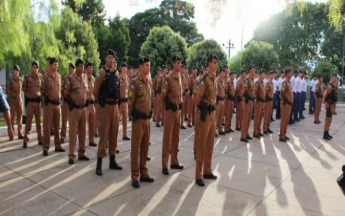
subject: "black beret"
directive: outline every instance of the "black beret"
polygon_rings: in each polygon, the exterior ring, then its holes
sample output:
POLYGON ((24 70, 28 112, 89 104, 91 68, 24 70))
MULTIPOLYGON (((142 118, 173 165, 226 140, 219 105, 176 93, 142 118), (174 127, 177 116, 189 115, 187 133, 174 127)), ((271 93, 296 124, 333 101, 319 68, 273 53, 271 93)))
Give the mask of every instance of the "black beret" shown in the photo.
POLYGON ((250 65, 248 69, 249 70, 253 69, 254 68, 256 67, 254 65, 250 65))
POLYGON ((18 65, 14 65, 13 70, 17 70, 20 71, 20 67, 18 65))
POLYGON ((74 68, 75 70, 75 65, 74 67, 73 63, 69 63, 69 68, 74 68))
POLYGON ((179 55, 174 55, 172 58, 172 62, 178 61, 182 61, 181 57, 177 56, 179 55))
POLYGON ((50 57, 49 60, 50 64, 52 64, 56 62, 60 62, 59 61, 58 59, 54 57, 50 57))
POLYGON ((121 67, 127 67, 129 66, 125 63, 121 63, 121 67))
POLYGON ((89 66, 93 67, 93 64, 90 62, 89 61, 86 65, 86 67, 91 67, 89 66))
POLYGON ((34 66, 38 67, 39 65, 37 61, 33 61, 31 65, 32 66, 36 65, 34 66))
POLYGON ((157 71, 162 71, 162 69, 163 68, 159 67, 158 66, 157 71))
POLYGON ((46 59, 46 61, 50 61, 50 57, 51 58, 49 55, 46 59))
POLYGON ((163 65, 163 69, 166 69, 164 68, 168 69, 168 66, 167 65, 163 65))
POLYGON ((80 64, 84 64, 84 61, 82 59, 78 58, 75 63, 76 67, 77 66, 80 64))
POLYGON ((144 56, 143 56, 139 58, 139 65, 141 65, 147 62, 150 62, 150 59, 148 57, 144 56))

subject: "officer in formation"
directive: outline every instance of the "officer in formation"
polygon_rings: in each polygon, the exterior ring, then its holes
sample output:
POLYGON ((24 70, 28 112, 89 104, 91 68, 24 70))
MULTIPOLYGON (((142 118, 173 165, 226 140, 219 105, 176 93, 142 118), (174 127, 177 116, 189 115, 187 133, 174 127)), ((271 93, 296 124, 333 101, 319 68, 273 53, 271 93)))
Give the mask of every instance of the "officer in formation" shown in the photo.
POLYGON ((265 89, 264 84, 263 82, 266 76, 266 71, 264 70, 263 69, 260 73, 260 74, 256 83, 255 84, 255 99, 254 108, 255 112, 254 123, 253 137, 257 138, 261 138, 263 135, 261 132, 261 126, 263 114, 263 110, 265 103, 265 89))
POLYGON ((315 83, 314 93, 315 109, 311 108, 312 112, 314 112, 314 123, 316 124, 320 124, 321 122, 319 118, 323 101, 324 94, 323 85, 323 77, 321 76, 317 76, 317 81, 313 82, 315 83))
POLYGON ((237 131, 241 131, 242 125, 242 121, 244 105, 244 91, 244 79, 246 78, 247 74, 248 73, 244 70, 242 70, 239 79, 237 80, 236 87, 236 99, 237 103, 236 112, 236 129, 237 131))
POLYGON ((93 70, 93 66, 90 62, 86 64, 86 68, 85 73, 87 77, 87 82, 89 90, 87 93, 87 98, 86 102, 87 114, 86 116, 87 118, 89 137, 89 146, 96 147, 97 145, 94 140, 95 135, 96 133, 97 123, 95 105, 96 105, 96 101, 93 94, 94 87, 94 83, 95 79, 92 75, 93 70))
POLYGON ((226 85, 225 70, 221 70, 216 80, 217 84, 216 106, 216 124, 218 132, 215 133, 215 136, 218 137, 218 133, 220 135, 225 135, 224 129, 222 124, 223 122, 224 113, 224 109, 226 94, 226 85))
POLYGON ((291 110, 291 107, 294 101, 294 97, 292 85, 291 86, 290 80, 292 75, 290 69, 285 70, 285 78, 283 82, 282 83, 282 87, 280 92, 281 104, 281 110, 282 114, 281 118, 280 127, 279 141, 283 142, 287 142, 289 139, 286 135, 289 118, 291 110))
POLYGON ((324 132, 323 139, 327 140, 331 140, 333 138, 329 133, 330 127, 332 120, 332 118, 335 112, 335 107, 337 100, 337 94, 336 96, 337 88, 337 75, 332 73, 330 82, 327 85, 323 98, 323 102, 325 105, 326 114, 324 128, 324 132))
POLYGON ((153 83, 154 97, 154 119, 156 123, 156 127, 161 127, 161 125, 160 123, 162 119, 162 107, 161 96, 163 79, 162 78, 162 70, 159 66, 157 69, 157 72, 153 83))
POLYGON ((131 139, 127 136, 127 126, 128 106, 128 98, 129 80, 127 74, 127 68, 128 68, 127 64, 121 62, 120 86, 120 112, 122 124, 123 134, 122 139, 127 141, 131 139))
POLYGON ((235 88, 234 84, 235 76, 236 73, 231 71, 229 80, 227 82, 226 97, 226 101, 227 105, 225 111, 225 133, 229 133, 228 134, 235 131, 231 128, 231 124, 233 115, 234 104, 235 98, 235 88))

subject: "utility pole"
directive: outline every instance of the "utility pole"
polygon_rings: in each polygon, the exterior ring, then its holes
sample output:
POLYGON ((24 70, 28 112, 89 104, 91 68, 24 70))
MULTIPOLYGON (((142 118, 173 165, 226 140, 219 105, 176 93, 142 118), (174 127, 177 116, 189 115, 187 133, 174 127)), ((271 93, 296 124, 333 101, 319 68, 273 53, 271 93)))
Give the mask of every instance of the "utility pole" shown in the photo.
POLYGON ((230 59, 231 55, 230 56, 231 49, 234 49, 235 48, 233 42, 232 44, 230 39, 227 45, 228 45, 227 47, 224 43, 223 45, 227 50, 228 48, 228 59, 230 59))

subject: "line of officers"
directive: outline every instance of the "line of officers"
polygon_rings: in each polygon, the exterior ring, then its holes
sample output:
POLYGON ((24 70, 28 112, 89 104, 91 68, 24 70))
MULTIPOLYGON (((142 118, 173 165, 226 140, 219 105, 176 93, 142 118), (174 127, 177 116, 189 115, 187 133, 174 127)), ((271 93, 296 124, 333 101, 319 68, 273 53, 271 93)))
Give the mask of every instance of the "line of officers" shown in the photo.
MULTIPOLYGON (((253 137, 262 138, 261 125, 263 121, 263 134, 274 133, 270 128, 274 92, 273 81, 277 75, 274 71, 269 73, 264 70, 260 71, 257 81, 254 83, 255 67, 251 65, 247 71, 243 70, 236 82, 236 73, 232 72, 229 74, 227 66, 222 67, 217 77, 218 60, 216 55, 209 55, 203 69, 202 73, 198 74, 197 68, 193 68, 192 74, 188 77, 188 69, 182 65, 182 59, 178 56, 172 57, 172 69, 169 73, 168 66, 163 66, 163 70, 159 69, 153 83, 150 76, 150 60, 147 56, 139 59, 139 69, 135 74, 127 76, 127 64, 121 64, 121 74, 117 70, 117 58, 114 52, 109 49, 105 58, 106 64, 100 68, 99 73, 96 78, 91 75, 93 68, 91 63, 87 63, 84 71, 84 61, 79 59, 75 62, 75 66, 71 64, 69 74, 62 79, 58 72, 58 59, 52 57, 47 59, 49 64, 42 75, 38 72, 38 62, 32 62, 32 72, 26 75, 23 82, 19 76, 19 66, 14 66, 14 75, 10 80, 8 92, 10 100, 12 122, 17 114, 18 126, 18 137, 23 140, 23 147, 27 147, 33 115, 35 116, 38 141, 43 147, 43 155, 47 157, 50 144, 50 136, 53 132, 54 136, 55 152, 65 152, 61 145, 66 137, 67 118, 69 125, 69 145, 68 162, 73 165, 76 156, 75 149, 77 138, 79 143, 78 160, 89 160, 85 153, 86 125, 89 124, 89 146, 97 146, 94 142, 94 137, 99 134, 100 139, 98 144, 96 174, 102 176, 102 162, 108 151, 109 157, 109 169, 122 170, 121 166, 115 160, 120 115, 123 123, 123 140, 131 140, 127 135, 127 110, 130 110, 129 118, 132 122, 131 150, 131 171, 132 185, 136 188, 140 187, 140 182, 153 182, 154 180, 148 173, 147 165, 150 134, 150 120, 153 114, 157 127, 164 125, 162 152, 162 171, 163 175, 169 175, 168 163, 170 157, 170 169, 184 169, 178 159, 178 148, 180 128, 185 129, 183 122, 187 118, 187 127, 195 126, 194 155, 196 162, 195 179, 198 186, 205 186, 204 179, 217 180, 217 176, 212 173, 211 164, 215 136, 232 132, 231 123, 234 107, 236 103, 236 130, 241 131, 241 141, 246 142, 253 138, 248 133, 254 107, 255 112, 253 137), (25 133, 23 137, 21 125, 21 87, 25 94, 25 104, 27 115, 25 133), (60 107, 61 99, 63 97, 61 134, 59 133, 60 125, 60 107), (41 105, 43 105, 43 137, 40 124, 41 105), (151 105, 151 100, 154 100, 154 114, 151 105)), ((291 70, 286 70, 280 93, 281 105, 281 123, 279 140, 285 142, 289 139, 286 135, 287 127, 294 98, 290 79, 292 75, 291 70)), ((324 138, 332 139, 328 132, 335 108, 335 84, 336 76, 332 75, 331 82, 327 84, 326 92, 322 92, 323 100, 327 111, 324 138)), ((315 95, 320 98, 319 87, 315 95)))

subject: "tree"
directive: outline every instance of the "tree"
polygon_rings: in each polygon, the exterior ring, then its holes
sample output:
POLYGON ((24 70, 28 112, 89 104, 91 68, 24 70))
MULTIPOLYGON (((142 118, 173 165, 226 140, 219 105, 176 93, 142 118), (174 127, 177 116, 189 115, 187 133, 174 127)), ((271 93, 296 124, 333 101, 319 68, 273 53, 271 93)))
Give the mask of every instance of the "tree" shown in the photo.
POLYGON ((141 47, 140 54, 143 55, 149 56, 151 63, 152 71, 156 72, 156 68, 166 64, 171 64, 171 60, 173 55, 179 55, 185 63, 187 56, 187 45, 185 39, 178 34, 172 31, 172 29, 166 26, 164 27, 156 27, 152 28, 149 35, 146 40, 141 47))
POLYGON ((94 26, 98 26, 104 23, 105 16, 104 5, 102 0, 84 0, 80 1, 72 0, 63 0, 62 3, 63 5, 68 6, 76 13, 80 16, 82 17, 83 21, 90 21, 93 27, 94 26))
POLYGON ((244 69, 246 68, 243 66, 242 65, 243 52, 239 52, 228 61, 229 69, 232 73, 232 71, 239 72, 244 69))
POLYGON ((334 73, 338 74, 338 70, 337 67, 328 61, 327 60, 323 60, 319 62, 315 69, 313 73, 313 75, 319 75, 324 77, 324 83, 328 83, 330 81, 330 77, 332 73, 334 73))
POLYGON ((213 54, 217 55, 218 59, 218 63, 219 67, 223 66, 223 65, 227 64, 226 55, 224 51, 218 43, 214 40, 210 39, 211 40, 206 40, 195 44, 188 48, 188 55, 187 64, 190 69, 194 66, 200 66, 206 62, 208 55, 213 54))
POLYGON ((250 66, 248 65, 252 64, 258 69, 272 70, 277 68, 279 66, 278 63, 279 56, 278 55, 271 44, 264 42, 252 41, 247 45, 246 45, 244 51, 243 49, 242 61, 242 65, 245 65, 245 67, 250 66))
POLYGON ((61 24, 57 33, 57 38, 61 40, 61 44, 59 48, 61 52, 60 59, 61 59, 60 66, 61 64, 60 71, 62 74, 66 74, 69 62, 74 62, 77 58, 81 58, 87 62, 91 62, 95 65, 99 65, 100 62, 99 57, 97 41, 96 40, 90 24, 81 20, 77 14, 72 11, 69 7, 65 7, 62 11, 62 17, 61 24))

